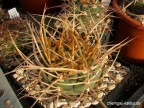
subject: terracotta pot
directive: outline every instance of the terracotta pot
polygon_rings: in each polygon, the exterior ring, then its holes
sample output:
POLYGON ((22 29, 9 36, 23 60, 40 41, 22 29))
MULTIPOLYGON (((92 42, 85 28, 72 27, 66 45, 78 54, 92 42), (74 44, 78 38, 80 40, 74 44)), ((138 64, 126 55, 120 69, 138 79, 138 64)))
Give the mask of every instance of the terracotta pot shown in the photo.
POLYGON ((133 40, 123 47, 122 48, 120 52, 120 55, 124 58, 132 63, 137 64, 144 64, 144 25, 143 25, 139 22, 126 15, 119 7, 117 3, 117 0, 113 0, 113 6, 118 16, 120 17, 117 23, 117 25, 115 31, 115 42, 118 43, 126 39, 126 37, 128 41, 132 39, 133 39, 133 40))
POLYGON ((60 0, 19 0, 20 4, 22 7, 23 8, 28 12, 30 13, 37 14, 43 14, 43 13, 45 6, 48 8, 47 11, 47 13, 56 12, 61 9, 60 8, 59 6, 59 8, 57 7, 54 8, 54 6, 57 6, 61 4, 63 2, 60 0))

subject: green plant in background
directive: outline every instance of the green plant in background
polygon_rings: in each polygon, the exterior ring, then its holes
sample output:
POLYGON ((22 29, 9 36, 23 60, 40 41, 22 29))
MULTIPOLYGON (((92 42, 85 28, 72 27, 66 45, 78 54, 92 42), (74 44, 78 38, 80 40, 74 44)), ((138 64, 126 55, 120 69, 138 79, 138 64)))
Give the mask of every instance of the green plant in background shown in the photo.
POLYGON ((4 23, 3 22, 8 20, 9 18, 8 19, 8 14, 5 13, 7 12, 3 12, 5 11, 0 8, 0 24, 4 23))
POLYGON ((71 10, 71 12, 77 14, 77 15, 80 14, 84 14, 79 16, 80 17, 79 19, 83 22, 84 22, 85 25, 91 25, 92 21, 88 19, 93 19, 97 22, 96 23, 100 21, 102 17, 103 19, 104 17, 105 11, 104 7, 100 4, 100 2, 94 0, 91 2, 89 1, 88 3, 88 0, 87 1, 85 0, 75 0, 74 3, 75 8, 71 10), (91 17, 93 18, 90 18, 91 17))
POLYGON ((135 0, 133 1, 134 3, 130 6, 130 10, 135 14, 139 15, 143 15, 144 13, 144 0, 135 0))
MULTIPOLYGON (((105 33, 110 31, 109 25, 110 23, 110 19, 108 18, 106 18, 108 14, 106 13, 108 8, 103 5, 99 0, 72 0, 72 2, 70 2, 67 6, 67 4, 65 5, 63 11, 64 9, 64 13, 69 14, 68 20, 73 20, 74 17, 76 17, 75 19, 76 23, 75 21, 76 26, 75 26, 78 31, 81 31, 82 34, 87 34, 87 32, 92 33, 90 32, 94 30, 92 29, 96 29, 94 28, 93 27, 98 24, 99 26, 97 28, 96 32, 102 33, 102 29, 105 28, 105 33), (78 25, 77 22, 81 22, 85 27, 84 27, 78 23, 78 25), (102 22, 104 23, 101 23, 102 22)), ((60 17, 63 17, 63 13, 62 16, 60 17)))
POLYGON ((8 64, 8 65, 4 67, 7 68, 11 68, 12 65, 16 65, 13 59, 13 58, 15 58, 13 57, 18 55, 16 50, 14 46, 11 41, 9 34, 9 32, 10 32, 13 38, 17 44, 18 46, 21 50, 25 49, 25 47, 30 48, 29 44, 25 44, 29 42, 29 36, 25 34, 28 34, 29 32, 26 25, 27 23, 27 21, 26 20, 18 19, 9 19, 8 15, 2 10, 0 10, 0 54, 1 62, 7 62, 8 64), (10 63, 11 62, 13 63, 10 63))
POLYGON ((93 97, 100 102, 102 106, 106 108, 102 101, 98 98, 96 93, 98 82, 101 82, 105 74, 109 72, 113 63, 110 64, 108 68, 104 66, 110 61, 110 54, 116 51, 123 45, 119 44, 115 45, 110 45, 102 44, 102 38, 107 26, 106 19, 110 17, 106 13, 104 17, 102 9, 104 10, 100 3, 96 2, 95 3, 96 8, 91 8, 92 4, 87 7, 80 7, 85 10, 75 10, 75 4, 73 1, 72 6, 66 5, 64 12, 56 17, 43 15, 40 24, 40 29, 38 30, 32 26, 33 25, 28 24, 30 33, 33 50, 29 56, 24 55, 22 51, 21 51, 16 43, 11 36, 12 41, 18 52, 24 60, 22 64, 13 71, 17 73, 21 73, 22 77, 17 79, 22 85, 28 93, 26 96, 33 97, 36 101, 41 103, 46 106, 48 105, 50 101, 56 100, 58 102, 59 98, 64 98, 68 100, 83 101, 89 97, 93 97), (47 25, 45 22, 45 19, 50 19, 47 25), (55 19, 55 26, 51 26, 53 22, 55 19), (90 12, 90 14, 85 14, 85 12, 90 12), (94 16, 98 14, 99 12, 99 16, 94 16), (88 24, 91 23, 91 25, 88 24))
POLYGON ((24 47, 23 42, 27 40, 25 36, 21 33, 19 32, 26 32, 26 21, 23 21, 19 19, 15 20, 10 20, 0 25, 1 30, 0 31, 1 32, 0 37, 1 55, 2 54, 5 56, 11 56, 16 54, 17 52, 15 49, 14 45, 12 44, 9 36, 9 32, 11 32, 11 33, 14 38, 14 39, 16 42, 19 48, 22 47, 24 47))
POLYGON ((135 19, 143 24, 144 24, 144 0, 126 0, 120 1, 121 0, 117 1, 119 2, 119 4, 123 5, 122 8, 125 13, 135 19))

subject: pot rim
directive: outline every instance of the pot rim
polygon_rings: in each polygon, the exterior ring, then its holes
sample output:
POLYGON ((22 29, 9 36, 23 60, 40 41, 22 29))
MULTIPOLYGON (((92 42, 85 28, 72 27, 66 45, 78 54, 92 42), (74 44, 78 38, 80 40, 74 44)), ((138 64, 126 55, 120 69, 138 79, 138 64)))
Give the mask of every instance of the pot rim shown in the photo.
POLYGON ((113 7, 115 10, 115 11, 119 17, 123 19, 125 22, 138 29, 143 30, 144 30, 144 25, 137 21, 132 18, 124 13, 120 8, 117 3, 117 0, 113 0, 113 7))

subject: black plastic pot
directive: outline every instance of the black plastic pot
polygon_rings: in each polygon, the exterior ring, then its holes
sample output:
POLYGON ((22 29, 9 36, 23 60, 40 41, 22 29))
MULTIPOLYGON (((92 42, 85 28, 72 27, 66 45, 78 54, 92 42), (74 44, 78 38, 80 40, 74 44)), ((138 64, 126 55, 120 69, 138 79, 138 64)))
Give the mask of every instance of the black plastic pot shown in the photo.
POLYGON ((126 101, 130 103, 130 105, 124 105, 120 108, 144 108, 144 83, 131 97, 126 101))
MULTIPOLYGON (((130 69, 129 73, 128 73, 124 79, 124 80, 121 81, 120 84, 117 85, 115 89, 108 94, 103 101, 108 107, 109 108, 122 108, 120 107, 125 108, 139 108, 139 107, 127 105, 124 105, 124 104, 129 102, 135 99, 135 102, 141 100, 142 97, 144 100, 144 96, 141 95, 144 95, 144 86, 140 89, 141 90, 137 92, 138 88, 140 88, 144 83, 144 68, 142 67, 137 66, 133 65, 131 65, 129 67, 130 69), (138 97, 136 97, 136 95, 137 94, 139 94, 138 97), (136 93, 134 96, 131 96, 135 93, 136 93)), ((93 106, 90 108, 102 108, 101 105, 96 105, 98 106, 93 106)), ((140 107, 140 108, 144 108, 144 107, 140 107)))

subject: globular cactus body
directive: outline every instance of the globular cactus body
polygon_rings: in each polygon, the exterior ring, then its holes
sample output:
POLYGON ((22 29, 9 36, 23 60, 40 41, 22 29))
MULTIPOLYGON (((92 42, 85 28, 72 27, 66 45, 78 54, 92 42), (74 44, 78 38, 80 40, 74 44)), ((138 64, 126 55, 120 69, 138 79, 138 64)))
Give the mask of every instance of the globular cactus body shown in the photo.
MULTIPOLYGON (((25 76, 24 80, 28 79, 25 83, 25 89, 29 92, 28 96, 33 97, 38 101, 42 102, 43 104, 48 102, 57 98, 64 98, 68 100, 74 100, 78 99, 78 100, 82 101, 89 98, 95 90, 98 82, 100 82, 103 77, 103 73, 110 70, 104 66, 109 61, 108 56, 114 51, 120 48, 119 44, 111 48, 110 48, 105 45, 102 45, 102 37, 105 32, 107 24, 105 23, 105 19, 107 19, 108 15, 104 14, 103 15, 104 9, 99 3, 95 3, 96 8, 92 8, 92 4, 88 4, 88 6, 78 5, 77 11, 75 8, 70 8, 68 4, 63 13, 56 17, 48 16, 42 16, 42 20, 40 26, 39 32, 33 27, 29 23, 30 34, 33 46, 33 51, 31 55, 27 57, 20 51, 14 42, 13 42, 17 50, 25 61, 22 65, 14 70, 17 72, 22 69, 25 70, 25 76), (56 20, 55 26, 51 26, 50 22, 46 26, 45 22, 45 18, 50 18, 50 21, 56 20), (35 90, 38 85, 41 89, 35 90), (83 13, 88 12, 86 15, 83 13), (78 29, 79 26, 82 29, 78 29), (95 15, 99 14, 99 16, 95 15)), ((22 79, 21 83, 24 83, 22 79)), ((75 5, 77 5, 74 1, 75 5)), ((80 3, 80 1, 77 2, 80 3)))

